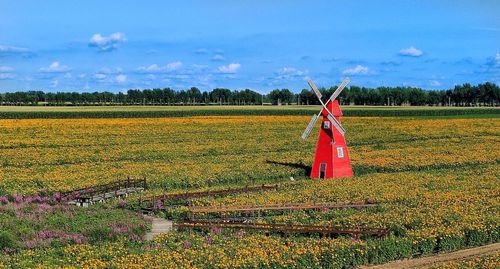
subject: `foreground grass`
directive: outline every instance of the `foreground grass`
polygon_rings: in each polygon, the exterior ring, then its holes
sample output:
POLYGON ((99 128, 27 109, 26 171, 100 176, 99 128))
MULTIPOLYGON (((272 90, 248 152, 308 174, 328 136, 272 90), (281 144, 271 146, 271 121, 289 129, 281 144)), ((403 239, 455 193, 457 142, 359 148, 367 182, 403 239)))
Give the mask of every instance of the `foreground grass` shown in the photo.
POLYGON ((70 244, 95 243, 127 239, 133 241, 141 240, 148 228, 147 223, 140 214, 136 214, 130 211, 107 208, 85 208, 70 206, 52 201, 38 195, 23 197, 19 195, 8 199, 3 196, 0 205, 0 249, 7 252, 14 252, 21 249, 37 249, 49 247, 58 247, 70 244))
POLYGON ((355 240, 348 237, 333 238, 314 236, 281 236, 277 234, 266 235, 256 232, 210 230, 206 232, 171 232, 159 237, 153 242, 130 241, 96 242, 41 249, 35 251, 27 250, 13 254, 0 256, 5 266, 32 267, 62 267, 147 268, 262 268, 266 267, 281 268, 300 267, 323 268, 350 268, 369 263, 376 264, 398 259, 430 254, 441 251, 448 251, 500 241, 499 213, 499 203, 496 195, 500 170, 498 165, 483 165, 475 168, 442 169, 438 171, 402 172, 390 174, 379 173, 362 175, 355 178, 320 182, 300 181, 274 192, 238 195, 224 198, 199 200, 197 204, 217 204, 221 202, 229 204, 248 204, 268 202, 303 202, 350 201, 369 196, 382 204, 380 208, 364 210, 320 211, 309 211, 265 217, 266 222, 306 223, 332 225, 358 225, 376 227, 384 226, 391 227, 391 236, 377 239, 365 237, 355 240))

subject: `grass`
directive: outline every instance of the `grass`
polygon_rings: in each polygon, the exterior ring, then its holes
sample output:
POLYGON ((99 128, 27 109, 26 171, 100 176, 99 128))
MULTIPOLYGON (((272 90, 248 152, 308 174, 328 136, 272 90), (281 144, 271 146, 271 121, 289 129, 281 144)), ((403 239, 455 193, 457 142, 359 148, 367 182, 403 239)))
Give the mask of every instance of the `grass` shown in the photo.
MULTIPOLYGON (((0 106, 0 119, 33 118, 140 118, 163 117, 206 116, 231 115, 235 116, 240 115, 310 115, 318 112, 321 106, 303 106, 289 105, 287 106, 104 106, 72 107, 18 106, 0 106)), ((488 107, 469 107, 465 108, 457 107, 391 107, 359 106, 342 106, 345 116, 449 116, 470 117, 487 115, 497 117, 500 115, 500 109, 488 107)))
MULTIPOLYGON (((381 203, 381 207, 364 210, 316 211, 295 212, 277 215, 265 214, 264 222, 381 227, 391 227, 391 236, 382 239, 363 237, 356 241, 348 237, 331 238, 269 235, 257 232, 219 231, 172 232, 158 238, 154 242, 130 241, 128 235, 106 237, 110 231, 101 229, 117 221, 141 223, 141 218, 129 212, 112 208, 117 202, 88 209, 56 209, 46 215, 37 211, 38 204, 24 205, 11 200, 7 205, 0 205, 0 231, 0 244, 17 246, 15 251, 0 251, 0 267, 101 267, 112 268, 151 267, 250 268, 261 267, 339 267, 350 268, 369 263, 381 263, 391 260, 452 250, 500 241, 500 228, 498 196, 500 170, 500 122, 497 117, 478 116, 473 119, 461 116, 423 117, 346 117, 342 121, 347 130, 346 136, 356 177, 324 181, 312 181, 307 177, 314 154, 318 125, 308 140, 303 141, 300 136, 310 117, 309 113, 319 108, 313 106, 306 116, 266 116, 260 115, 151 118, 124 118, 6 119, 0 120, 0 195, 24 194, 32 197, 42 188, 49 192, 72 189, 111 181, 129 176, 147 177, 151 187, 144 195, 191 190, 215 189, 264 183, 280 183, 285 186, 275 191, 193 200, 194 205, 287 203, 294 202, 346 202, 372 198, 381 203), (66 233, 54 235, 72 239, 74 234, 103 239, 80 242, 47 239, 45 231, 60 228, 66 233), (39 246, 29 251, 24 243, 38 237, 39 246)), ((140 198, 133 194, 128 201, 132 203, 140 198)), ((177 217, 183 214, 181 210, 170 213, 177 217)), ((162 108, 185 112, 185 108, 162 108)), ((396 107, 394 111, 410 111, 396 107)), ((440 109, 421 108, 415 111, 440 109)), ((461 112, 467 109, 451 108, 461 112)))

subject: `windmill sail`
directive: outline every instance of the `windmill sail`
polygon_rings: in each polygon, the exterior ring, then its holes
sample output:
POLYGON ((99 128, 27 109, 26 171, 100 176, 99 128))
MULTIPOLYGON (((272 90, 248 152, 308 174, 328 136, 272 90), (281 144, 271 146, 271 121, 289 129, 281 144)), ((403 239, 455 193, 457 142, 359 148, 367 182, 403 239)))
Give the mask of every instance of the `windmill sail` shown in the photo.
POLYGON ((339 122, 329 113, 327 116, 328 119, 332 124, 340 133, 343 137, 345 133, 345 129, 341 126, 340 122, 339 122))
POLYGON ((349 78, 345 78, 336 90, 332 95, 329 100, 332 101, 334 101, 337 97, 342 92, 345 87, 350 81, 350 79, 349 78))
POLYGON ((316 95, 321 102, 322 95, 320 91, 318 90, 316 86, 312 80, 309 80, 307 81, 312 90, 316 95))
POLYGON ((302 139, 306 139, 313 128, 318 118, 318 115, 315 114, 311 119, 304 132, 302 135, 302 139))

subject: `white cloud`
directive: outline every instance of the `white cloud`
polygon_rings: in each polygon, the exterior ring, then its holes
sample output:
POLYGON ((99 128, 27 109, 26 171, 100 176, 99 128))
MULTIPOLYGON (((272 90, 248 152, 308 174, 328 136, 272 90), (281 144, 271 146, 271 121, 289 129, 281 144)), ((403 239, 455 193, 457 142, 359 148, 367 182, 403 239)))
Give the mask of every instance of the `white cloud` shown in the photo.
POLYGON ((0 73, 5 73, 14 71, 15 70, 11 67, 7 66, 0 66, 0 73))
POLYGON ((230 74, 235 73, 241 68, 241 65, 238 63, 231 63, 231 64, 224 66, 219 66, 218 69, 219 72, 222 73, 230 74))
POLYGON ((172 62, 167 64, 163 67, 156 64, 154 64, 147 66, 141 66, 138 68, 136 70, 141 73, 155 73, 165 71, 170 72, 168 71, 173 71, 177 70, 181 68, 183 64, 179 61, 175 61, 177 62, 172 62))
POLYGON ((113 33, 107 37, 100 34, 94 34, 90 39, 88 45, 91 47, 95 47, 99 48, 100 51, 110 51, 118 48, 118 44, 126 41, 125 34, 120 32, 115 32, 117 33, 113 33))
POLYGON ((438 81, 436 80, 431 80, 429 83, 431 86, 436 87, 443 85, 438 81))
POLYGON ((500 63, 500 53, 497 52, 495 56, 495 61, 498 63, 500 63))
POLYGON ((209 67, 208 66, 208 65, 193 64, 192 67, 192 69, 199 71, 197 70, 203 70, 209 67))
POLYGON ((119 83, 123 83, 127 82, 127 76, 122 74, 119 74, 121 75, 117 75, 115 78, 115 81, 119 83))
POLYGON ((182 62, 178 61, 174 62, 172 62, 167 64, 166 67, 167 71, 173 71, 178 69, 182 67, 182 62))
POLYGON ((0 80, 4 80, 11 79, 15 78, 15 75, 11 73, 0 73, 0 80))
POLYGON ((102 73, 97 73, 93 75, 93 78, 99 80, 103 80, 108 76, 102 73))
POLYGON ((123 70, 120 67, 112 68, 105 67, 105 68, 100 69, 98 73, 107 74, 118 74, 122 73, 123 70))
POLYGON ((225 57, 224 56, 220 54, 218 54, 214 55, 211 59, 213 61, 224 61, 225 59, 225 57))
POLYGON ((284 67, 280 69, 276 73, 279 75, 293 77, 302 76, 308 74, 309 71, 307 69, 305 70, 299 70, 295 68, 291 67, 284 67))
POLYGON ((346 75, 365 75, 369 73, 370 71, 371 70, 367 67, 361 65, 357 65, 356 67, 348 69, 343 70, 343 72, 342 73, 346 75))
POLYGON ((412 46, 411 47, 402 49, 399 51, 399 55, 403 56, 418 57, 422 56, 423 54, 424 53, 420 50, 412 46))
POLYGON ((198 49, 194 52, 197 54, 204 54, 208 53, 208 49, 204 48, 199 48, 201 49, 198 49))
POLYGON ((264 79, 263 77, 263 82, 264 80, 270 85, 277 85, 281 83, 283 83, 283 81, 302 80, 307 80, 309 71, 307 69, 303 70, 300 70, 296 68, 292 67, 282 67, 274 72, 275 76, 264 79))
POLYGON ((136 69, 138 70, 138 71, 147 73, 152 72, 158 72, 162 70, 162 68, 156 64, 153 64, 149 66, 142 66, 136 69))
POLYGON ((64 65, 61 65, 60 62, 56 61, 55 61, 52 63, 47 67, 43 67, 39 69, 40 72, 49 73, 59 73, 66 72, 71 70, 68 66, 64 65))
POLYGON ((3 45, 0 45, 0 52, 5 53, 27 53, 31 52, 31 50, 26 48, 3 45))

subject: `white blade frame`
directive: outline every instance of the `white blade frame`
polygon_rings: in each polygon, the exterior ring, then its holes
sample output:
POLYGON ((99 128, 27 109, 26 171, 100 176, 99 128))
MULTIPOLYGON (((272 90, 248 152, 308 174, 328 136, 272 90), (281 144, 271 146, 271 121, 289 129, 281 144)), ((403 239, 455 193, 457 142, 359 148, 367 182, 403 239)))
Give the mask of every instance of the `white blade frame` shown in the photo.
POLYGON ((318 98, 319 99, 321 100, 322 96, 321 92, 318 90, 316 86, 312 80, 308 80, 307 82, 312 90, 316 95, 318 98))
POLYGON ((306 128, 301 137, 302 137, 302 139, 306 140, 309 134, 313 128, 317 121, 317 118, 318 120, 320 114, 316 115, 317 114, 314 114, 306 128))
MULTIPOLYGON (((340 123, 340 122, 337 121, 333 115, 326 106, 324 102, 323 102, 320 97, 319 100, 324 109, 328 112, 328 113, 327 117, 334 127, 340 132, 343 137, 345 133, 345 130, 340 123)), ((308 85, 313 89, 311 90, 319 92, 316 87, 316 85, 311 81, 313 80, 308 80, 308 85)))
POLYGON ((347 85, 350 81, 350 79, 349 78, 345 78, 336 90, 332 95, 329 100, 330 101, 334 101, 347 85))
POLYGON ((345 129, 341 126, 340 122, 339 122, 330 114, 328 114, 327 117, 329 120, 333 125, 340 133, 343 137, 345 133, 345 129))

